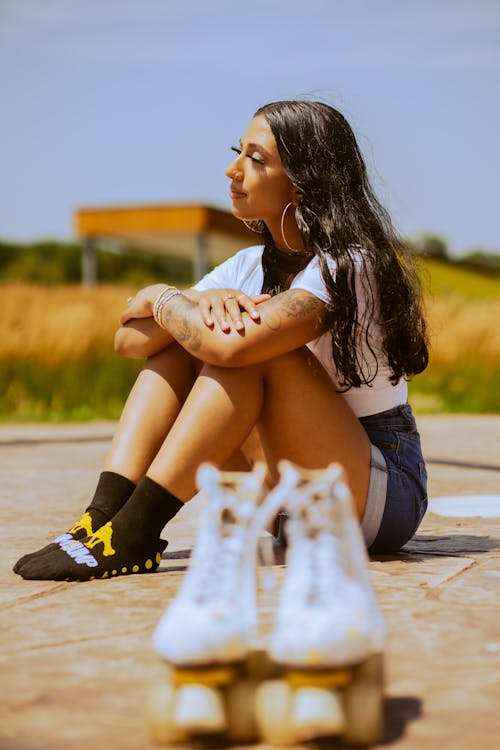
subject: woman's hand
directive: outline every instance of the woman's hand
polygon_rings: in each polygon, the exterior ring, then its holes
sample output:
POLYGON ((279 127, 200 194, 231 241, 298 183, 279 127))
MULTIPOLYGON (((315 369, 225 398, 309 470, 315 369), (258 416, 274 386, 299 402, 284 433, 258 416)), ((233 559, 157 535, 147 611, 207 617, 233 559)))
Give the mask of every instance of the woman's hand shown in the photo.
POLYGON ((147 318, 153 316, 153 305, 159 294, 166 288, 167 284, 154 284, 146 287, 137 292, 135 296, 128 299, 128 303, 127 307, 120 316, 120 324, 123 325, 128 321, 132 319, 143 318, 147 318))
MULTIPOLYGON (((202 292, 195 290, 183 290, 183 295, 198 305, 202 319, 207 327, 213 328, 216 321, 221 331, 230 332, 232 324, 238 332, 244 329, 244 324, 242 316, 243 311, 247 312, 253 320, 258 321, 261 316, 256 306, 270 299, 270 294, 247 295, 240 290, 232 289, 212 289, 202 292)), ((168 286, 164 284, 155 284, 141 289, 134 297, 129 298, 127 307, 120 316, 120 325, 125 325, 129 320, 153 316, 153 305, 158 296, 168 286)))
POLYGON ((212 289, 202 292, 196 291, 191 298, 192 291, 183 293, 197 303, 204 323, 211 328, 217 323, 221 330, 226 332, 231 329, 231 324, 239 331, 244 330, 244 323, 242 317, 242 311, 247 312, 253 320, 259 320, 260 316, 257 306, 270 298, 270 294, 247 295, 240 290, 232 289, 212 289))

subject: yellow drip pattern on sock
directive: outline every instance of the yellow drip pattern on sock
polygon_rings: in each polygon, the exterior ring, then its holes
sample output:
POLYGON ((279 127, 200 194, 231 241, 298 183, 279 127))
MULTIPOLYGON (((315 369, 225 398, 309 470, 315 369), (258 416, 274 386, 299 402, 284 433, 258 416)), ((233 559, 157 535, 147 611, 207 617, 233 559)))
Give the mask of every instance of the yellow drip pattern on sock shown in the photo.
POLYGON ((88 549, 93 549, 97 544, 102 543, 104 548, 103 551, 103 556, 109 556, 113 555, 117 552, 112 546, 111 542, 113 533, 112 522, 110 521, 95 532, 85 544, 88 549))
POLYGON ((81 530, 85 530, 85 536, 90 536, 93 534, 92 523, 92 519, 89 513, 85 512, 80 519, 69 531, 70 534, 74 534, 81 530))

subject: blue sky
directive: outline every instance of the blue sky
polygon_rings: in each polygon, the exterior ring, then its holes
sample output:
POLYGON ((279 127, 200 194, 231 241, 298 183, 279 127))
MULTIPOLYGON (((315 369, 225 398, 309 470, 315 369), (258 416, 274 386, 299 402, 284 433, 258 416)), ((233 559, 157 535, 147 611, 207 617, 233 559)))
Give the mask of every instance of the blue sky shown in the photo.
POLYGON ((439 233, 456 255, 479 247, 500 253, 500 2, 491 0, 253 0, 0 0, 0 237, 19 240, 71 236, 71 215, 75 206, 198 200, 229 207, 224 169, 230 158, 229 146, 238 140, 257 106, 274 99, 319 97, 341 110, 351 122, 366 157, 376 190, 403 234, 439 233))

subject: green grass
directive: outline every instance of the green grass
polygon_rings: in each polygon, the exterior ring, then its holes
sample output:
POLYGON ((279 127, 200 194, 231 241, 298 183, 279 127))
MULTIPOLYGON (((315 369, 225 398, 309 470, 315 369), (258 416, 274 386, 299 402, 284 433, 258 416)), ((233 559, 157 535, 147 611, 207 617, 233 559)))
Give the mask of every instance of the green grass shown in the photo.
POLYGON ((28 359, 13 363, 3 362, 0 371, 0 420, 33 421, 63 421, 101 419, 118 419, 127 396, 141 367, 141 361, 123 359, 111 352, 59 365, 49 365, 28 359))
POLYGON ((434 366, 431 359, 429 369, 409 382, 409 398, 415 410, 420 413, 459 413, 500 414, 500 362, 496 367, 486 368, 479 362, 473 359, 465 359, 461 362, 448 367, 442 365, 434 366))
POLYGON ((466 301, 489 298, 500 298, 500 279, 492 275, 490 276, 464 269, 443 261, 427 259, 420 261, 424 289, 430 297, 458 297, 466 301))

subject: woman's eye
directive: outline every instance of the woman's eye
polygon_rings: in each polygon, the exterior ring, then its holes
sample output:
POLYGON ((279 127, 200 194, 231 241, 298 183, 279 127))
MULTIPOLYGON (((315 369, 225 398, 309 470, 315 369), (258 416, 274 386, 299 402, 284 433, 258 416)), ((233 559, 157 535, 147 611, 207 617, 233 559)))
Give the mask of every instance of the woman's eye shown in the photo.
MULTIPOLYGON (((253 152, 249 153, 244 154, 254 162, 264 166, 264 160, 262 156, 259 152, 253 152)), ((242 148, 235 146, 231 146, 231 151, 235 152, 238 156, 242 154, 242 148)))

